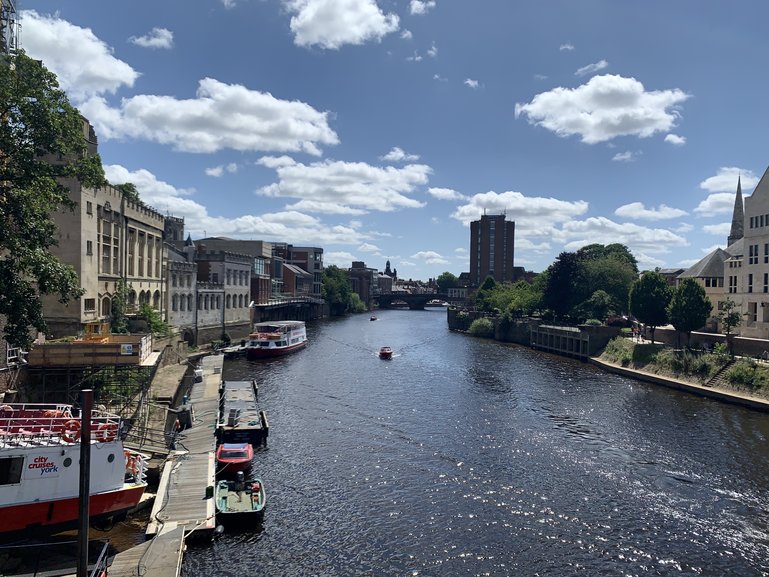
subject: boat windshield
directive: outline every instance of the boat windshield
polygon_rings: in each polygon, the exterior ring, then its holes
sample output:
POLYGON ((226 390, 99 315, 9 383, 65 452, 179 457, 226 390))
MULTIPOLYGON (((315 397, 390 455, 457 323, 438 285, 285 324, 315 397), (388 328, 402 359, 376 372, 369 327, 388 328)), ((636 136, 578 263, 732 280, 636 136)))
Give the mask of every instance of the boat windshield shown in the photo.
POLYGON ((243 458, 248 457, 248 453, 244 450, 223 450, 220 454, 222 458, 243 458))

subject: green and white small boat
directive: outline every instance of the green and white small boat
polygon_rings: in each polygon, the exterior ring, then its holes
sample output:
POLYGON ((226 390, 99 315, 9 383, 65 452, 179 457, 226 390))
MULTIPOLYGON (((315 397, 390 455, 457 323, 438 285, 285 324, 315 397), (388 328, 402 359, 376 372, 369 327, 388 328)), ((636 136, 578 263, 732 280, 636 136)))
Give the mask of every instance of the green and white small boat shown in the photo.
POLYGON ((263 518, 266 504, 266 495, 263 483, 257 478, 250 478, 246 479, 242 471, 239 471, 235 480, 220 480, 217 484, 216 497, 216 506, 217 514, 222 522, 233 521, 258 521, 263 518))

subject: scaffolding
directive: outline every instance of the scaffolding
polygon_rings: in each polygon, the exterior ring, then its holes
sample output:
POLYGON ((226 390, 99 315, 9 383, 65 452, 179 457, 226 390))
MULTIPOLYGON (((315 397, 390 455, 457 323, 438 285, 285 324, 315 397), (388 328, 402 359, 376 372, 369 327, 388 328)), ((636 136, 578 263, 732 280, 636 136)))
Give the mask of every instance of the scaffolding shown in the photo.
POLYGON ((0 53, 5 54, 14 54, 18 51, 19 45, 19 32, 20 26, 17 21, 16 4, 16 0, 0 0, 0 53))

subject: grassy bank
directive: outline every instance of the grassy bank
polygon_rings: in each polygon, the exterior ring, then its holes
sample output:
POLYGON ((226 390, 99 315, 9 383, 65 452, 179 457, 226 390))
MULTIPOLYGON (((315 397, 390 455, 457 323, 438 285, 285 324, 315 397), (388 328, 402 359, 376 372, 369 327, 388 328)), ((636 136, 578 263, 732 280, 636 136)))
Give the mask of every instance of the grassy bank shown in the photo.
POLYGON ((609 342, 599 358, 604 362, 615 364, 629 369, 638 370, 664 377, 671 378, 699 385, 705 385, 725 367, 727 367, 715 382, 711 384, 714 388, 751 396, 764 400, 769 399, 769 363, 761 362, 747 358, 738 358, 733 362, 725 346, 717 346, 711 352, 674 349, 662 344, 640 343, 628 338, 619 337, 609 342))

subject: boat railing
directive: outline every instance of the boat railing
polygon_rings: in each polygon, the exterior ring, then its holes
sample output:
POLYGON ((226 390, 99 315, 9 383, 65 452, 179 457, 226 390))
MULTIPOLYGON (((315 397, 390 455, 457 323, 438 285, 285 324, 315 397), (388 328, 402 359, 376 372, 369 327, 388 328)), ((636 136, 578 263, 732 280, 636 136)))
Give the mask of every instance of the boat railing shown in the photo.
MULTIPOLYGON (((0 442, 56 442, 73 443, 79 441, 82 425, 81 417, 73 415, 71 405, 59 404, 43 404, 15 403, 0 405, 0 442)), ((91 440, 97 442, 108 442, 114 440, 120 433, 120 417, 102 410, 93 410, 91 421, 91 440)))
POLYGON ((124 452, 126 472, 127 475, 132 477, 135 482, 139 484, 146 484, 146 479, 148 468, 148 464, 151 457, 141 452, 125 449, 124 452))

